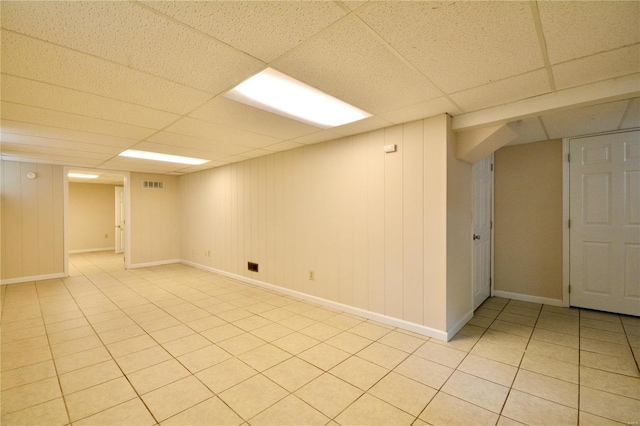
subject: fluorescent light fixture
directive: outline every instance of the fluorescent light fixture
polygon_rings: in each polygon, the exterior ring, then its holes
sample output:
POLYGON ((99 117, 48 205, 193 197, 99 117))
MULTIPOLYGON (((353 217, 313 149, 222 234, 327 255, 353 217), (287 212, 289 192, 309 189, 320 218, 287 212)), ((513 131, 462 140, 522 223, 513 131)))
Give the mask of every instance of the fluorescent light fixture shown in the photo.
POLYGON ((68 172, 68 177, 74 178, 89 179, 94 179, 99 177, 99 175, 88 174, 80 173, 76 173, 70 172, 69 174, 68 172))
POLYGON ((210 161, 202 159, 159 153, 145 151, 133 150, 127 150, 119 154, 119 156, 142 159, 167 162, 184 164, 193 165, 199 165, 204 164, 210 161))
POLYGON ((342 125, 360 120, 372 116, 366 112, 271 68, 268 68, 246 80, 224 95, 227 98, 255 107, 322 128, 328 128, 342 125))

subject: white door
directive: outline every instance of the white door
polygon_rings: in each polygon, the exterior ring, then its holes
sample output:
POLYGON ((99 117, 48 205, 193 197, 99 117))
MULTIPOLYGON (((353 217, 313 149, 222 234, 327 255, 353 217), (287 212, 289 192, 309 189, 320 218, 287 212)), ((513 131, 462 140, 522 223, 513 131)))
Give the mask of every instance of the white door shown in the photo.
POLYGON ((473 276, 474 310, 491 295, 491 223, 493 196, 493 154, 484 159, 473 165, 472 172, 473 194, 473 276))
POLYGON ((124 215, 124 206, 123 191, 123 187, 115 187, 115 237, 116 243, 115 252, 120 253, 124 252, 124 234, 125 230, 124 215))
POLYGON ((640 316, 640 131, 635 131, 570 140, 570 304, 574 306, 640 316))

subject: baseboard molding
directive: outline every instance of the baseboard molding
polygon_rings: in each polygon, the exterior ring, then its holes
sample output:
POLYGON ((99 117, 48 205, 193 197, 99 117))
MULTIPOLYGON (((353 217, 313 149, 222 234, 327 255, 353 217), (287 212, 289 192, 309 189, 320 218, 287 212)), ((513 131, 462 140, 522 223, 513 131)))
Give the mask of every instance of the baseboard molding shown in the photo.
POLYGON ((155 261, 154 262, 138 263, 129 265, 128 269, 144 268, 145 267, 158 266, 170 264, 174 264, 181 263, 181 259, 169 259, 171 260, 155 261))
POLYGON ((46 280, 59 278, 63 278, 67 276, 64 272, 59 273, 48 274, 33 276, 22 277, 7 279, 0 280, 0 285, 4 285, 21 283, 35 281, 42 281, 46 280))
MULTIPOLYGON (((257 280, 186 260, 182 260, 181 263, 203 270, 211 272, 249 284, 268 289, 327 307, 376 321, 381 323, 399 328, 443 341, 448 341, 453 335, 446 332, 425 326, 359 308, 300 292, 257 280)), ((471 317, 471 316, 458 327, 458 331, 471 317)))
POLYGON ((104 248, 86 249, 70 250, 69 253, 72 254, 87 253, 91 252, 108 251, 114 251, 115 253, 115 247, 106 247, 104 248))
POLYGON ((501 291, 494 291, 494 296, 499 297, 507 298, 515 300, 536 303, 545 304, 553 306, 563 306, 563 299, 554 299, 528 295, 524 294, 501 291))
POLYGON ((451 328, 447 331, 447 341, 451 340, 466 323, 473 317, 474 312, 475 311, 471 310, 460 319, 458 323, 457 323, 451 328))

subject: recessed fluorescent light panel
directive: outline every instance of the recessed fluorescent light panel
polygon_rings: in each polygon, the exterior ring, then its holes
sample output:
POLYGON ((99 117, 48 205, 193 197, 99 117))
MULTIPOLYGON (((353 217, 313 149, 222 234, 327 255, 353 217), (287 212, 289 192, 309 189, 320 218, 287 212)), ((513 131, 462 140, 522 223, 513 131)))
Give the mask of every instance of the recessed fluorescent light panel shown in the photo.
POLYGON ((119 156, 142 159, 175 163, 193 165, 199 165, 204 164, 210 161, 210 160, 179 156, 145 151, 133 150, 127 150, 119 154, 119 156))
POLYGON ((223 96, 227 98, 258 108, 322 128, 329 128, 354 122, 371 116, 372 115, 351 105, 303 83, 271 68, 268 68, 240 84, 223 96))
POLYGON ((70 172, 72 173, 68 173, 68 177, 74 178, 89 179, 94 179, 99 177, 99 175, 88 174, 80 173, 76 173, 70 172))

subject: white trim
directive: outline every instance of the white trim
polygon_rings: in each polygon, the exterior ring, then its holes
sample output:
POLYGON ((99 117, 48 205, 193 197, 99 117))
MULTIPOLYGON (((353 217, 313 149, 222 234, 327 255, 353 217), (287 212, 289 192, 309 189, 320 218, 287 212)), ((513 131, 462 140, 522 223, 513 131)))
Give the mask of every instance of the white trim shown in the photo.
POLYGON ((69 225, 69 189, 68 174, 70 167, 64 165, 63 170, 63 272, 67 277, 69 273, 69 225))
POLYGON ((171 259, 169 260, 158 261, 142 263, 130 264, 128 268, 128 269, 145 268, 145 267, 158 266, 170 264, 175 264, 183 262, 179 259, 171 259))
POLYGON ((563 201, 562 226, 563 230, 562 237, 562 270, 563 278, 562 282, 563 294, 562 306, 566 307, 570 307, 570 296, 569 292, 570 278, 570 230, 568 224, 570 217, 570 163, 568 159, 570 148, 570 139, 565 137, 562 141, 563 171, 562 192, 563 201))
POLYGON ((491 152, 491 165, 492 171, 491 176, 492 180, 491 191, 491 219, 490 239, 491 237, 490 246, 490 277, 491 281, 490 286, 490 294, 493 298, 495 291, 495 278, 494 274, 495 270, 495 236, 494 232, 495 226, 495 215, 494 217, 495 209, 495 152, 491 152))
POLYGON ((450 333, 457 327, 461 328, 470 318, 469 314, 449 332, 446 332, 403 320, 336 302, 319 297, 303 293, 243 276, 238 275, 190 261, 182 259, 181 263, 244 282, 291 296, 327 307, 373 320, 389 325, 413 332, 429 337, 448 342, 450 333))
POLYGON ((107 251, 111 251, 115 252, 115 247, 106 247, 104 248, 85 249, 69 250, 68 253, 71 254, 75 254, 92 252, 107 251))
POLYGON ((47 274, 34 276, 22 277, 7 279, 0 280, 0 285, 16 284, 19 283, 35 281, 42 281, 46 280, 59 278, 63 278, 68 276, 68 274, 62 273, 54 273, 52 274, 47 274))
POLYGON ((505 298, 522 301, 536 303, 544 304, 554 306, 563 306, 563 300, 528 295, 524 294, 501 291, 495 291, 495 296, 505 298))

